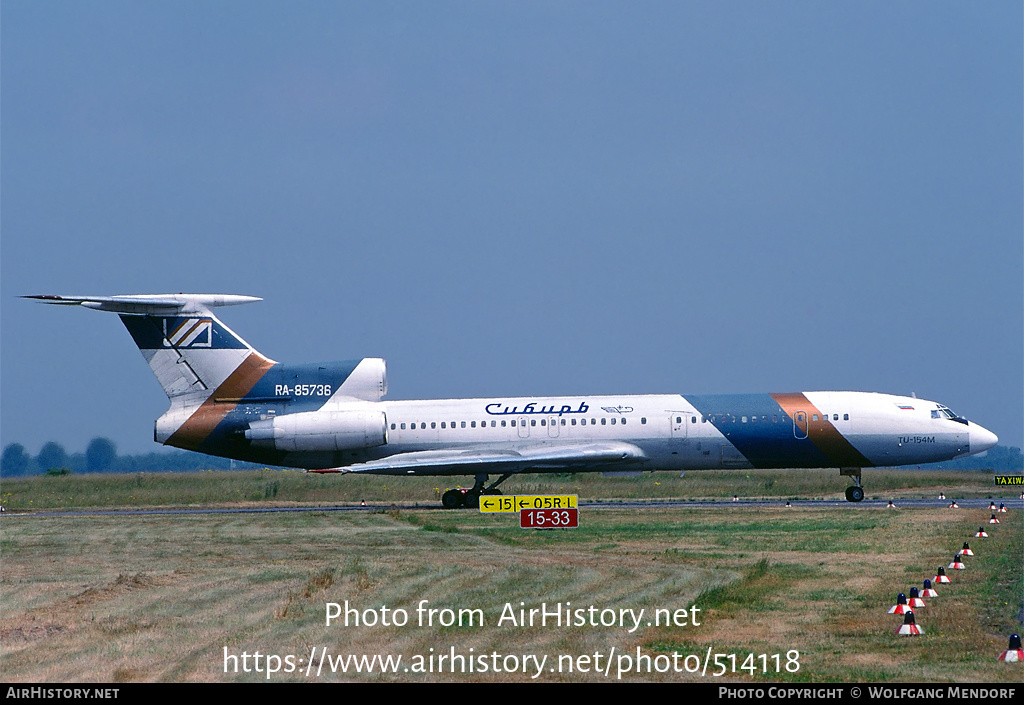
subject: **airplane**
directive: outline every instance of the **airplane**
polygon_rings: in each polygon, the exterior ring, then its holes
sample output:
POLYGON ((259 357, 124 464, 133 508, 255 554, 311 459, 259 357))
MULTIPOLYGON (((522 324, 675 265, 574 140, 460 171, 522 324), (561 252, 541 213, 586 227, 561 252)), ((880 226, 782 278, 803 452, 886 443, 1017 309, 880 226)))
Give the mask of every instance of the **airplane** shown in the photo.
POLYGON ((306 469, 310 472, 391 475, 473 476, 473 488, 446 490, 441 499, 444 508, 478 507, 480 495, 500 495, 499 484, 518 473, 618 471, 678 471, 723 468, 836 468, 855 483, 845 490, 848 502, 863 500, 862 468, 938 462, 982 452, 996 445, 998 436, 934 401, 872 392, 833 391, 715 395, 624 395, 383 401, 387 388, 385 360, 377 358, 297 365, 280 364, 260 354, 213 315, 213 308, 261 301, 256 297, 236 295, 165 294, 118 296, 26 296, 42 303, 79 306, 118 314, 170 400, 170 408, 155 422, 154 440, 165 445, 245 461, 306 469))

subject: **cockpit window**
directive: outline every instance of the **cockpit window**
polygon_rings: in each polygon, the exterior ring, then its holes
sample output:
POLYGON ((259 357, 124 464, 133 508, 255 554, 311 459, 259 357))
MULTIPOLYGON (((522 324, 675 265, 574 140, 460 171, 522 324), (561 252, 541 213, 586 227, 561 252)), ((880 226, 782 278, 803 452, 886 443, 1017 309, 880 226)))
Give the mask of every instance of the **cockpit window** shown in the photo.
POLYGON ((939 405, 938 408, 931 411, 931 417, 937 419, 949 419, 960 423, 967 424, 968 422, 966 418, 957 415, 947 407, 939 405))

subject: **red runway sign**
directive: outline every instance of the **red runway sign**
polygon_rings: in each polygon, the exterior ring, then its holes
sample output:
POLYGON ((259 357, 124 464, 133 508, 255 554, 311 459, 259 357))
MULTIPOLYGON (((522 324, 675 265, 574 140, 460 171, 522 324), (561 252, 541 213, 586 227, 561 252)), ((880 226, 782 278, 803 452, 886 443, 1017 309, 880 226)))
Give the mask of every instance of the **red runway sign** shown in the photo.
POLYGON ((555 528, 578 528, 578 508, 531 508, 520 510, 520 528, 548 529, 555 528))

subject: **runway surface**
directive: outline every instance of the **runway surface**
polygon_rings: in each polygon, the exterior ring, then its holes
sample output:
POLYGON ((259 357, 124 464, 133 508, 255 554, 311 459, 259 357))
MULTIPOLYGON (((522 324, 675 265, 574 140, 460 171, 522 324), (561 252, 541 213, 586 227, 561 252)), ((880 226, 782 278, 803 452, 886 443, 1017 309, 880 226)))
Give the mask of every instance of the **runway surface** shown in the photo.
MULTIPOLYGON (((381 502, 362 505, 347 504, 307 506, 227 508, 190 508, 59 511, 5 511, 0 517, 5 520, 52 517, 187 515, 214 514, 246 514, 302 512, 344 512, 400 510, 405 511, 461 511, 445 509, 438 504, 402 503, 386 503, 381 502)), ((697 501, 681 500, 659 500, 655 501, 621 501, 579 502, 579 508, 590 510, 619 509, 661 509, 672 508, 705 509, 739 509, 777 507, 789 507, 795 509, 829 507, 853 509, 884 509, 889 507, 889 500, 865 500, 859 503, 852 503, 841 500, 744 500, 697 501)), ((988 509, 993 500, 997 506, 1003 503, 1008 510, 1024 510, 1024 499, 980 499, 894 499, 892 509, 948 509, 952 511, 968 509, 988 509), (954 500, 957 508, 949 507, 954 500)))

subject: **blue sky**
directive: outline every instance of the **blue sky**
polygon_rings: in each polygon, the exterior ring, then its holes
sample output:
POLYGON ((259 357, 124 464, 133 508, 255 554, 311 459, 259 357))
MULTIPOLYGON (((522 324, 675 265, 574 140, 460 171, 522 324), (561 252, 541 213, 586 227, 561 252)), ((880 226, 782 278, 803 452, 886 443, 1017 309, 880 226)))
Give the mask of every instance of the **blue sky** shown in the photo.
POLYGON ((80 451, 93 436, 110 436, 124 453, 153 451, 152 424, 167 401, 117 317, 20 301, 24 294, 235 293, 262 296, 265 302, 222 311, 224 321, 266 355, 286 363, 377 356, 388 359, 390 398, 627 393, 709 393, 846 389, 909 393, 944 403, 1019 446, 1024 435, 1024 271, 1022 9, 1019 3, 905 2, 543 2, 59 2, 4 0, 0 21, 0 443, 22 442, 32 454, 51 438, 80 451))

